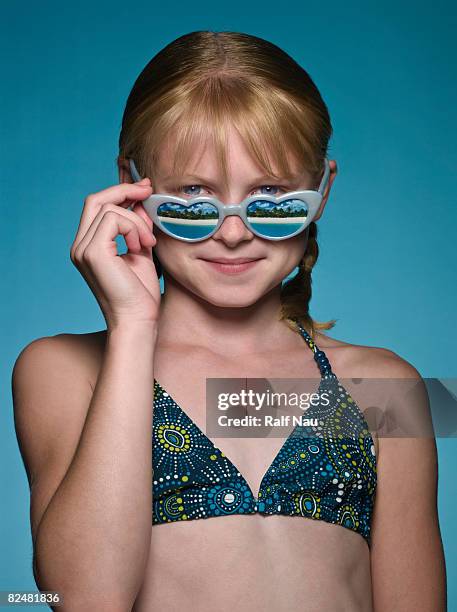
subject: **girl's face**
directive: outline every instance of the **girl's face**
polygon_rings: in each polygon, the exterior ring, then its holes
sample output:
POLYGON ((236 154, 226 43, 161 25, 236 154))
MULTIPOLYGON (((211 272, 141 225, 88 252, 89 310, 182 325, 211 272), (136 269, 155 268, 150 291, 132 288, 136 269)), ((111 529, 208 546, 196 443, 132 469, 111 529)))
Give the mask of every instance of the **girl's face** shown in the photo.
MULTIPOLYGON (((307 231, 282 241, 270 241, 259 237, 252 233, 238 216, 228 216, 216 233, 206 240, 195 243, 188 243, 172 238, 155 226, 153 230, 157 240, 155 252, 164 269, 165 277, 169 276, 189 291, 215 306, 222 307, 245 307, 253 304, 282 281, 298 265, 304 254, 307 237, 307 231), (242 266, 237 270, 218 267, 214 262, 220 259, 235 260, 244 258, 256 260, 247 266, 242 266)), ((264 171, 250 155, 236 130, 231 128, 228 137, 227 159, 229 172, 229 187, 224 188, 214 152, 210 147, 203 148, 193 156, 184 176, 172 177, 171 173, 173 148, 170 142, 160 152, 158 165, 152 186, 154 193, 166 193, 188 198, 204 195, 216 196, 223 204, 237 204, 250 195, 259 194, 280 195, 289 191, 318 188, 312 182, 310 173, 293 163, 295 178, 281 181, 264 176, 264 171)), ((319 218, 328 197, 328 188, 315 220, 319 218)), ((329 188, 334 176, 331 162, 332 171, 329 183, 329 188)))

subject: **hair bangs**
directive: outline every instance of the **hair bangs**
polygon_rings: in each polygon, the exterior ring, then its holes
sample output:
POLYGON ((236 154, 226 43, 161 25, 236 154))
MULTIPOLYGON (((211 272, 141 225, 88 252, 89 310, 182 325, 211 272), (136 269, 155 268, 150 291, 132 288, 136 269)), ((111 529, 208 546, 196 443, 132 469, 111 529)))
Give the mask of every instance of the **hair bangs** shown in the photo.
POLYGON ((229 182, 227 156, 228 131, 230 126, 237 130, 248 152, 265 173, 279 180, 292 178, 297 173, 293 166, 294 161, 300 173, 304 168, 314 175, 316 171, 316 161, 313 156, 314 146, 311 134, 303 134, 303 122, 300 126, 296 116, 299 111, 281 91, 253 81, 247 83, 238 76, 219 74, 207 76, 204 81, 196 84, 193 88, 175 96, 172 105, 161 113, 154 112, 158 118, 149 131, 141 157, 141 163, 146 175, 153 177, 156 171, 159 150, 163 144, 172 148, 172 172, 174 176, 183 176, 188 168, 191 161, 197 154, 201 155, 207 146, 213 148, 225 187, 229 182), (305 168, 301 167, 305 161, 305 168))

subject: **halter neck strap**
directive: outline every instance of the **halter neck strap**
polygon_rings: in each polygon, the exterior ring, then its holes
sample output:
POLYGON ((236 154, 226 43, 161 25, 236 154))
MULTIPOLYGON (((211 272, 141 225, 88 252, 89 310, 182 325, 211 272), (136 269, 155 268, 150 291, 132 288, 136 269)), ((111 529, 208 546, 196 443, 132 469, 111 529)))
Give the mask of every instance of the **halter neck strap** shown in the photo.
POLYGON ((327 378, 336 377, 332 370, 330 363, 324 351, 320 349, 303 326, 297 319, 293 319, 297 325, 302 336, 309 347, 313 352, 314 359, 318 365, 322 378, 327 378))

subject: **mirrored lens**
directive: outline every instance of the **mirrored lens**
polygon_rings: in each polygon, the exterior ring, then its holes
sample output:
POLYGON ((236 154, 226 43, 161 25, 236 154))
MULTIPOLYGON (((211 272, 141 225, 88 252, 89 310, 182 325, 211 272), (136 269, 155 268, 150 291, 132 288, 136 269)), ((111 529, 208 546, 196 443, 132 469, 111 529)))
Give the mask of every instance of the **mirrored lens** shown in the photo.
POLYGON ((305 201, 298 199, 291 199, 276 203, 264 200, 256 200, 250 203, 247 209, 247 219, 250 225, 259 233, 265 236, 277 238, 282 237, 286 237, 298 232, 305 225, 308 214, 308 208, 305 201))
POLYGON ((187 238, 191 239, 202 238, 209 236, 217 224, 219 216, 217 208, 209 203, 203 202, 192 204, 188 206, 172 202, 166 202, 159 205, 157 209, 157 214, 160 222, 163 227, 178 238, 187 238))

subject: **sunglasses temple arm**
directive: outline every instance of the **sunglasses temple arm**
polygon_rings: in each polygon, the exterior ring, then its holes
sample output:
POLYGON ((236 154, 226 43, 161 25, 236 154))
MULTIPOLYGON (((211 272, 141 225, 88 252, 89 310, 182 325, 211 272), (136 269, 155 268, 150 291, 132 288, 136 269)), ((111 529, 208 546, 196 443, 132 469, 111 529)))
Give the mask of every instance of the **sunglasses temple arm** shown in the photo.
POLYGON ((137 182, 141 180, 141 178, 137 170, 134 161, 130 157, 129 162, 131 175, 135 182, 137 182))
POLYGON ((324 173, 321 182, 319 186, 318 191, 323 197, 325 189, 326 188, 330 172, 330 168, 329 163, 327 157, 326 157, 324 161, 325 168, 324 169, 324 173))

